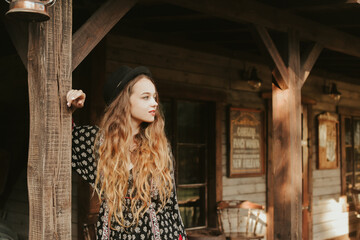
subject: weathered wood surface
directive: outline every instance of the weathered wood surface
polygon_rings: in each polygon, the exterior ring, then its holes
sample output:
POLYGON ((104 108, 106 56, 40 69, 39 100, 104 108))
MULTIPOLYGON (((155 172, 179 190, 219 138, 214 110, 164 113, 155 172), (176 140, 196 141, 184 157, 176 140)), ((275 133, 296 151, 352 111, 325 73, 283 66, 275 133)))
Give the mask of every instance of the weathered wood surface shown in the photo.
POLYGON ((284 90, 288 88, 289 84, 288 79, 288 70, 277 48, 269 34, 265 27, 257 25, 255 25, 256 30, 257 30, 260 37, 265 45, 275 64, 277 69, 279 72, 282 78, 278 77, 276 78, 278 85, 279 83, 280 88, 284 90))
POLYGON ((28 76, 30 111, 30 136, 28 166, 28 182, 30 218, 29 235, 29 240, 71 239, 71 115, 66 106, 65 96, 71 85, 72 73, 71 69, 72 5, 72 0, 64 0, 57 3, 49 9, 50 21, 42 23, 31 23, 29 27, 28 66, 28 76))
POLYGON ((107 72, 108 74, 122 64, 137 65, 141 64, 150 67, 155 78, 160 81, 167 82, 175 82, 201 86, 221 89, 226 91, 230 83, 232 90, 244 90, 243 95, 237 94, 228 94, 230 100, 232 96, 243 99, 233 99, 236 104, 243 102, 247 98, 252 98, 246 102, 250 102, 260 105, 262 100, 252 93, 260 90, 252 89, 246 81, 242 80, 239 76, 239 72, 244 66, 257 68, 259 77, 263 80, 263 85, 262 90, 268 88, 270 92, 271 74, 266 66, 255 63, 243 61, 201 52, 193 51, 187 49, 155 43, 150 43, 143 40, 120 36, 108 35, 106 40, 108 46, 106 55, 107 57, 107 72))
MULTIPOLYGON (((273 130, 271 126, 273 125, 272 122, 273 119, 272 114, 272 103, 271 96, 272 98, 272 93, 270 93, 270 98, 267 98, 266 105, 267 103, 267 111, 266 109, 267 115, 267 165, 266 163, 267 169, 267 183, 266 181, 267 186, 274 186, 274 177, 275 179, 273 168, 273 145, 272 147, 273 141, 273 130)), ((273 193, 274 189, 273 187, 267 187, 267 192, 266 190, 267 196, 267 235, 266 233, 267 240, 271 240, 274 239, 274 191, 273 193)))
POLYGON ((195 1, 191 0, 167 0, 168 2, 182 7, 187 8, 221 18, 241 23, 246 22, 252 23, 282 32, 288 32, 289 29, 293 29, 299 32, 299 38, 321 43, 326 48, 353 56, 360 57, 360 40, 359 38, 324 25, 290 13, 286 11, 263 4, 255 1, 239 0, 228 0, 224 1, 206 0, 199 0, 195 1))
POLYGON ((308 115, 307 119, 308 131, 308 177, 309 184, 308 182, 308 187, 309 201, 310 199, 309 206, 309 219, 308 224, 309 228, 308 235, 310 239, 313 235, 313 211, 312 213, 313 207, 313 166, 312 162, 314 162, 316 157, 317 156, 313 154, 313 144, 312 139, 315 134, 312 130, 314 122, 312 121, 314 117, 313 116, 313 104, 308 103, 307 106, 308 115))
POLYGON ((299 78, 300 68, 300 58, 298 37, 296 33, 292 31, 289 34, 288 43, 289 47, 288 78, 289 88, 285 90, 281 90, 273 84, 273 94, 272 98, 273 104, 273 164, 274 186, 278 186, 274 190, 274 206, 274 239, 302 239, 302 212, 301 208, 302 186, 301 178, 302 174, 301 157, 301 82, 299 78))
POLYGON ((104 37, 115 25, 135 4, 137 0, 109 0, 101 6, 73 36, 72 57, 72 71, 76 68, 91 51, 104 37))
POLYGON ((309 157, 308 140, 308 109, 306 105, 302 105, 302 130, 301 128, 302 134, 301 142, 302 154, 302 208, 303 206, 302 213, 302 234, 303 239, 311 239, 309 234, 311 226, 310 224, 311 220, 311 216, 310 205, 312 196, 309 193, 309 180, 313 179, 309 176, 309 160, 308 155, 309 157))
POLYGON ((225 112, 224 109, 222 102, 217 102, 216 105, 216 113, 215 126, 216 130, 215 134, 216 140, 216 153, 215 151, 216 157, 216 166, 215 170, 216 170, 215 174, 216 192, 216 202, 218 202, 222 200, 223 196, 223 184, 222 171, 217 169, 222 169, 222 137, 221 125, 222 123, 222 117, 225 112))

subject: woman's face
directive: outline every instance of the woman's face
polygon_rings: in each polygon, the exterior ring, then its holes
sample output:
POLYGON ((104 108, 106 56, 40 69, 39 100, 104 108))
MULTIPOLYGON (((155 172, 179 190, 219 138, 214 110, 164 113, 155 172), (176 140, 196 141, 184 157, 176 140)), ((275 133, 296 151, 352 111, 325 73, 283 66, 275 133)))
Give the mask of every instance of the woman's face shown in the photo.
POLYGON ((139 125, 143 122, 153 122, 155 118, 155 113, 158 105, 157 100, 157 95, 155 87, 153 83, 146 77, 142 77, 132 88, 132 93, 130 97, 130 110, 132 119, 135 123, 139 125))

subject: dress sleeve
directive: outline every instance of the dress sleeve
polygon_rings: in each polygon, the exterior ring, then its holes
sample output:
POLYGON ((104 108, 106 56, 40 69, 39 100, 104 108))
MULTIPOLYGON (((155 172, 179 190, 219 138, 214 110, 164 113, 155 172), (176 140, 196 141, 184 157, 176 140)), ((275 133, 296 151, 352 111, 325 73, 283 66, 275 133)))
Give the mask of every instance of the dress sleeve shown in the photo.
POLYGON ((77 126, 73 128, 72 135, 72 167, 81 177, 92 185, 94 185, 96 177, 97 159, 95 149, 95 145, 96 135, 99 129, 97 126, 77 126))

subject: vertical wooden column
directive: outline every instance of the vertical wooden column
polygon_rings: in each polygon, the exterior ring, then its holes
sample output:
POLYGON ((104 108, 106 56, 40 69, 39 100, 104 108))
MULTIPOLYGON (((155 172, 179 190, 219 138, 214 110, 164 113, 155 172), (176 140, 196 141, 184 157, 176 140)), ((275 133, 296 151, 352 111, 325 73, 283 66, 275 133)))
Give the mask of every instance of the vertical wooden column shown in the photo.
POLYGON ((71 57, 72 35, 72 0, 61 0, 48 9, 50 17, 49 21, 42 23, 30 23, 29 28, 28 63, 28 73, 30 116, 30 134, 28 168, 28 181, 30 218, 29 235, 29 240, 71 239, 71 116, 67 109, 65 97, 72 84, 71 57))
POLYGON ((301 142, 301 95, 300 64, 299 42, 297 36, 294 32, 290 31, 288 41, 288 71, 287 78, 288 88, 284 90, 280 89, 273 84, 272 90, 273 108, 273 156, 274 192, 274 239, 302 239, 301 228, 302 230, 302 217, 301 204, 302 189, 301 142))

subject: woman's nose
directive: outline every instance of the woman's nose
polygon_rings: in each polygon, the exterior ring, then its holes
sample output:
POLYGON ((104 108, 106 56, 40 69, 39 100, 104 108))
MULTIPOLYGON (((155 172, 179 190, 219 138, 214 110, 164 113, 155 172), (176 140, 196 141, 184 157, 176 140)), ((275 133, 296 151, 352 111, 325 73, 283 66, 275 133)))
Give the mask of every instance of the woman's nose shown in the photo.
POLYGON ((152 106, 157 107, 158 105, 157 100, 156 102, 155 98, 152 98, 152 106))

